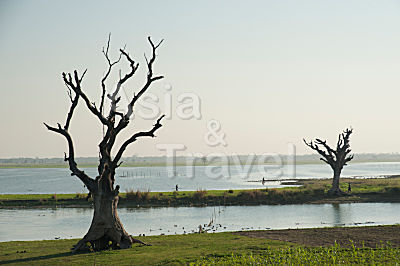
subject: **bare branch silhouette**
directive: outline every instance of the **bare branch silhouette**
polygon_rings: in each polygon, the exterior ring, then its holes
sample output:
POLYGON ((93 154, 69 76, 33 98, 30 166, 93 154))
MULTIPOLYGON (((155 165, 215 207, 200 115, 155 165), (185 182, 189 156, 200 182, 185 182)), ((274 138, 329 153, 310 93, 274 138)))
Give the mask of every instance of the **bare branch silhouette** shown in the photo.
POLYGON ((161 122, 163 115, 159 118, 150 130, 136 132, 122 144, 113 159, 112 151, 117 135, 127 127, 133 114, 133 107, 136 101, 145 93, 152 83, 163 78, 163 76, 153 76, 153 65, 156 59, 156 51, 162 42, 161 40, 156 46, 148 36, 148 40, 152 49, 152 57, 147 63, 148 72, 145 84, 131 99, 128 106, 128 110, 125 114, 117 110, 117 105, 121 99, 119 95, 121 87, 134 76, 139 66, 124 48, 119 50, 120 54, 117 60, 111 61, 109 54, 111 35, 109 35, 106 48, 103 48, 102 52, 108 64, 107 69, 101 81, 101 91, 100 106, 98 110, 95 103, 90 101, 88 97, 82 90, 82 81, 87 71, 85 70, 80 77, 77 70, 72 73, 62 73, 63 80, 67 87, 67 93, 71 103, 64 127, 59 124, 56 128, 45 124, 47 130, 63 135, 68 142, 68 157, 65 153, 65 159, 68 163, 72 174, 77 176, 89 190, 88 198, 93 197, 94 213, 91 227, 86 235, 75 246, 73 250, 75 252, 87 249, 87 243, 91 243, 93 250, 102 250, 110 247, 129 248, 134 243, 144 243, 131 237, 124 229, 117 213, 119 185, 114 186, 115 178, 115 169, 122 165, 120 161, 124 152, 128 146, 143 137, 155 137, 155 132, 162 127, 161 122), (78 168, 75 158, 74 146, 69 130, 74 112, 79 102, 79 98, 83 100, 88 110, 98 118, 102 125, 108 127, 99 145, 100 158, 98 168, 98 175, 95 179, 91 178, 78 168), (106 83, 114 66, 119 63, 123 57, 129 62, 130 69, 125 75, 121 75, 113 91, 108 95, 106 83), (106 94, 110 102, 110 111, 107 117, 103 116, 106 94), (116 126, 116 118, 120 119, 116 126))
POLYGON ((327 143, 326 140, 316 139, 313 141, 307 142, 304 138, 303 140, 306 145, 317 152, 321 156, 320 160, 321 160, 330 165, 334 172, 332 187, 329 193, 334 194, 344 194, 344 192, 340 190, 339 183, 340 175, 343 168, 350 161, 354 158, 354 155, 349 155, 351 151, 350 146, 350 136, 354 130, 352 128, 348 128, 339 135, 336 147, 336 150, 332 149, 327 143))

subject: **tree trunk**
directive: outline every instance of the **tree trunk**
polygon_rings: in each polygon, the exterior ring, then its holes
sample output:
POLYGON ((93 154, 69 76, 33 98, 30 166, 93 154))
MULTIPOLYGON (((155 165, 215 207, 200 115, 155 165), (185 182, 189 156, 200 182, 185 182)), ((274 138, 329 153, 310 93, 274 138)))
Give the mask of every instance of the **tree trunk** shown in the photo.
POLYGON ((341 190, 339 186, 340 177, 341 173, 341 170, 339 169, 334 169, 334 174, 332 182, 332 186, 330 190, 328 192, 329 195, 342 195, 347 194, 341 190))
POLYGON ((147 69, 147 79, 143 86, 129 101, 126 113, 119 112, 120 90, 127 81, 133 77, 139 66, 124 49, 120 49, 119 59, 113 61, 109 58, 110 36, 106 48, 102 51, 108 63, 108 68, 101 81, 102 92, 99 110, 96 106, 83 91, 81 85, 86 70, 79 77, 77 69, 72 73, 62 73, 63 80, 67 87, 71 105, 68 112, 66 121, 63 126, 58 122, 56 128, 45 124, 46 128, 65 137, 68 144, 68 157, 65 152, 64 160, 68 162, 71 174, 78 177, 89 190, 88 198, 93 197, 94 213, 91 225, 86 235, 73 247, 73 252, 83 251, 88 249, 101 250, 112 248, 129 248, 134 243, 146 244, 133 238, 125 231, 117 213, 119 186, 114 187, 114 181, 115 169, 122 165, 120 161, 127 147, 139 139, 147 137, 154 138, 157 130, 162 127, 161 121, 166 115, 161 115, 150 130, 136 132, 124 141, 112 158, 112 151, 118 135, 127 128, 134 113, 134 105, 155 81, 163 79, 163 75, 153 76, 153 65, 156 59, 156 51, 163 41, 156 44, 148 37, 152 50, 152 56, 146 61, 147 69), (83 171, 79 169, 75 159, 74 143, 68 129, 80 98, 84 101, 89 111, 98 118, 103 126, 103 137, 99 145, 99 161, 98 172, 99 176, 94 179, 90 177, 83 171), (121 61, 124 56, 130 65, 130 69, 125 75, 121 74, 114 90, 106 94, 107 90, 106 82, 114 66, 121 61), (110 100, 111 106, 108 116, 104 116, 104 107, 106 96, 110 100))
POLYGON ((115 196, 110 193, 96 193, 92 195, 94 207, 94 213, 91 225, 87 234, 75 246, 73 250, 75 252, 89 250, 87 243, 91 244, 92 249, 96 251, 112 248, 130 248, 134 240, 124 229, 117 212, 118 196, 115 196))
POLYGON ((147 245, 141 241, 133 238, 126 232, 119 218, 117 211, 118 199, 119 201, 118 192, 118 185, 117 190, 104 189, 108 187, 103 185, 107 184, 110 179, 107 180, 99 179, 99 191, 92 193, 94 212, 92 222, 88 232, 73 248, 73 252, 87 251, 91 249, 95 251, 111 249, 126 249, 131 247, 133 243, 139 243, 147 245), (106 192, 103 190, 109 190, 106 192))

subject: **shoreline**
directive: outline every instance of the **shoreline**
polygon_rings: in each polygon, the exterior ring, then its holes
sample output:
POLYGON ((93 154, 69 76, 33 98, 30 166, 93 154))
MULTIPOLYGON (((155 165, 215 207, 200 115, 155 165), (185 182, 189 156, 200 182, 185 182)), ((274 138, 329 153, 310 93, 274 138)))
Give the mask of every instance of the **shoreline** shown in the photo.
MULTIPOLYGON (((0 163, 0 169, 15 169, 38 168, 36 169, 45 168, 52 168, 56 169, 61 168, 69 168, 68 163, 37 163, 39 164, 31 163, 0 163)), ((217 164, 219 163, 211 164, 205 164, 196 160, 195 160, 193 165, 188 165, 182 162, 177 162, 174 166, 181 167, 188 167, 221 166, 240 166, 251 165, 246 163, 238 163, 230 162, 227 164, 217 164)), ((295 163, 284 161, 280 164, 270 162, 262 163, 254 163, 253 165, 311 165, 315 164, 320 165, 326 164, 319 160, 315 160, 297 161, 297 159, 295 163)), ((132 163, 128 162, 120 166, 121 168, 130 167, 171 167, 174 165, 167 165, 166 162, 142 163, 132 163)), ((352 164, 373 163, 399 163, 399 160, 357 160, 352 162, 352 164)), ((80 163, 78 167, 85 168, 95 168, 99 165, 95 163, 80 163)))
MULTIPOLYGON (((348 183, 351 183, 352 191, 347 195, 338 197, 336 196, 329 196, 326 194, 330 187, 331 179, 312 179, 296 180, 298 183, 290 183, 299 186, 273 189, 226 190, 208 190, 169 192, 129 191, 125 193, 120 193, 119 208, 181 207, 224 206, 280 205, 278 204, 331 204, 350 203, 379 202, 396 203, 400 202, 400 177, 397 175, 386 178, 372 178, 364 179, 342 178, 341 183, 341 189, 347 192, 348 183)), ((86 201, 87 194, 78 193, 74 194, 0 194, 0 208, 6 209, 13 208, 27 208, 72 207, 76 208, 83 207, 89 208, 92 207, 91 199, 86 201)))

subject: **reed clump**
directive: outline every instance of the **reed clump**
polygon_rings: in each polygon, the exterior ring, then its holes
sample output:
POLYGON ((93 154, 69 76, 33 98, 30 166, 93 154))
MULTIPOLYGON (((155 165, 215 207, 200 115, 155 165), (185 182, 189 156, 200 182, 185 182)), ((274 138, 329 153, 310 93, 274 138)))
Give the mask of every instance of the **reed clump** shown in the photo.
POLYGON ((260 190, 244 190, 239 193, 239 197, 240 197, 246 200, 259 200, 265 198, 266 195, 265 192, 264 192, 260 190))
POLYGON ((55 201, 57 201, 57 195, 55 192, 55 194, 51 196, 51 199, 55 201))
POLYGON ((86 195, 82 193, 76 193, 75 196, 76 199, 85 199, 86 197, 86 195))
POLYGON ((132 201, 142 201, 144 202, 149 200, 150 198, 150 191, 140 191, 139 189, 135 191, 132 189, 130 189, 126 191, 126 199, 132 201))
POLYGON ((398 187, 385 187, 384 190, 385 193, 393 195, 400 194, 400 188, 398 187))
POLYGON ((193 198, 197 200, 204 199, 206 197, 207 191, 202 189, 198 189, 195 193, 194 191, 193 198))

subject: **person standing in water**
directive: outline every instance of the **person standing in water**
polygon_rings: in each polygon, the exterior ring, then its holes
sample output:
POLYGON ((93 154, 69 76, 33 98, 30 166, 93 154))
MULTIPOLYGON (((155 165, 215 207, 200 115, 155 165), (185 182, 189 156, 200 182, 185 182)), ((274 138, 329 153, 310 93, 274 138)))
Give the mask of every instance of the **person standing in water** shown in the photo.
POLYGON ((176 184, 176 191, 178 191, 178 184, 176 184))

